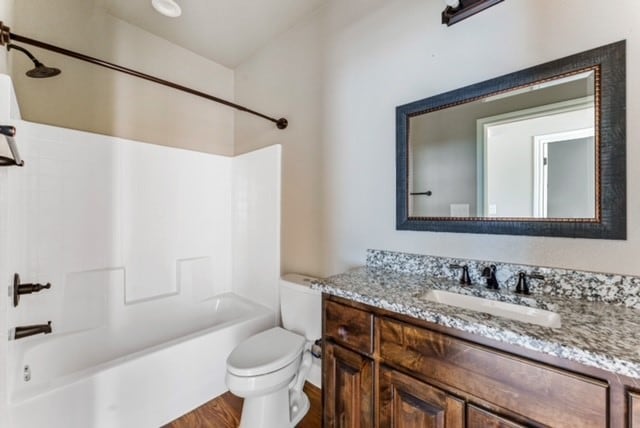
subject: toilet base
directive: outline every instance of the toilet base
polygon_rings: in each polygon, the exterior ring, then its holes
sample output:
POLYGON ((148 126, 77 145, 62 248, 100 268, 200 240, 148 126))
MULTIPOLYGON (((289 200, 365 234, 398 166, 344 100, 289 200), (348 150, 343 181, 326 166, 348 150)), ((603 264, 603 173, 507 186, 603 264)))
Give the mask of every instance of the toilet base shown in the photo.
POLYGON ((301 394, 297 410, 293 416, 291 413, 289 395, 289 388, 285 387, 272 393, 257 397, 245 398, 244 400, 239 428, 293 428, 299 422, 309 409, 309 401, 306 394, 301 394))
POLYGON ((292 411, 292 420, 291 427, 295 427, 302 419, 306 415, 310 408, 310 400, 304 392, 299 395, 297 406, 291 409, 292 411))

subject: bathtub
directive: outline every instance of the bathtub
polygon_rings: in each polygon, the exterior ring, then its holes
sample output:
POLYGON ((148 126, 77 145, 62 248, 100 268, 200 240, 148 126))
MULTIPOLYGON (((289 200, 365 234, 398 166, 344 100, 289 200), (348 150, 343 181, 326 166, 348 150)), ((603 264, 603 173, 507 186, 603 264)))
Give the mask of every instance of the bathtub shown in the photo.
POLYGON ((101 328, 66 334, 32 337, 9 343, 14 349, 15 360, 10 366, 9 416, 11 428, 131 428, 159 427, 227 391, 224 379, 227 356, 238 343, 251 335, 274 326, 275 315, 270 309, 229 293, 218 296, 198 305, 197 310, 170 313, 171 309, 134 312, 129 318, 101 328))

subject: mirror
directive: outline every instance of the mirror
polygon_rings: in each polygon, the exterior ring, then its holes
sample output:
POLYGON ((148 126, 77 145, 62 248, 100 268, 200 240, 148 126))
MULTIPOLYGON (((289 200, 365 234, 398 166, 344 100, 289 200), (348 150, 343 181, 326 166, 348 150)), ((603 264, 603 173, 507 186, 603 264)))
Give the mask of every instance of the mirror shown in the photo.
POLYGON ((625 45, 623 41, 402 106, 397 108, 397 229, 585 237, 617 239, 626 239, 625 112, 625 45))
POLYGON ((595 128, 595 78, 597 71, 594 69, 527 86, 434 112, 414 116, 409 119, 409 214, 413 217, 595 218, 595 128))

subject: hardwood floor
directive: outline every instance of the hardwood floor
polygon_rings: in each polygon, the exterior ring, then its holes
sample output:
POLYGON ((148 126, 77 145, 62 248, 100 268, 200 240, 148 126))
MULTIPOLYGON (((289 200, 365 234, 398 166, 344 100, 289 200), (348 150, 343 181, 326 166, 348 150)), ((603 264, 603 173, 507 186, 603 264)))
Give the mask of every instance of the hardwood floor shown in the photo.
MULTIPOLYGON (((163 428, 237 428, 239 424, 242 405, 243 400, 228 392, 207 403, 200 407, 168 424, 163 428)), ((307 382, 304 389, 310 400, 312 406, 297 428, 320 428, 322 425, 322 405, 321 390, 307 382)))

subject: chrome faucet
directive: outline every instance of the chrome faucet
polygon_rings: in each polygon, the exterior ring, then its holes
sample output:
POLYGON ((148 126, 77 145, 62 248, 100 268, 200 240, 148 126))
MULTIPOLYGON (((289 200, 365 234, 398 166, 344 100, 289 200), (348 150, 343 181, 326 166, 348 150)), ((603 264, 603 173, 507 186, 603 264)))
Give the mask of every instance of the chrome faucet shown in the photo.
POLYGON ((488 289, 497 290, 499 289, 499 285, 496 276, 496 272, 497 268, 494 264, 484 268, 481 276, 486 279, 486 286, 488 289))

